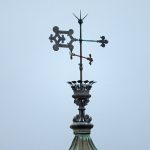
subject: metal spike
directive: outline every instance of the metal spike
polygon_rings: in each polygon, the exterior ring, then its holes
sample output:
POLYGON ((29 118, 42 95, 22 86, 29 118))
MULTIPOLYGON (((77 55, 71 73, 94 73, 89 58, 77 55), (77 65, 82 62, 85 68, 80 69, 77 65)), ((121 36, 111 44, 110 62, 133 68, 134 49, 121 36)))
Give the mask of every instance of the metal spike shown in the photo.
POLYGON ((73 12, 73 16, 77 18, 79 21, 79 19, 73 12))
POLYGON ((76 81, 72 81, 72 83, 76 84, 76 81))
POLYGON ((87 13, 84 18, 81 20, 84 20, 88 15, 87 13))
POLYGON ((89 84, 93 84, 94 80, 93 81, 89 81, 89 84))
POLYGON ((77 82, 81 84, 82 82, 82 80, 78 80, 77 82))
POLYGON ((86 80, 84 82, 85 84, 89 82, 90 81, 86 80))
POLYGON ((72 85, 72 82, 67 82, 68 84, 72 85))

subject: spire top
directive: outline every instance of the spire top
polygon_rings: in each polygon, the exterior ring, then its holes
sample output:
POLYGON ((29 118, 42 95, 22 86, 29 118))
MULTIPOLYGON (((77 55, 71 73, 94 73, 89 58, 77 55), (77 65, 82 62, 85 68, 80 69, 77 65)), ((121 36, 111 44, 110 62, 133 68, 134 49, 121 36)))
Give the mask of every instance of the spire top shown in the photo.
POLYGON ((79 80, 75 81, 69 81, 68 83, 71 87, 73 91, 73 93, 72 97, 74 98, 74 102, 78 107, 78 113, 73 119, 73 123, 70 127, 74 130, 75 137, 69 150, 97 150, 92 141, 90 137, 90 131, 93 127, 93 124, 91 124, 92 119, 89 115, 85 113, 85 106, 89 103, 91 95, 90 96, 90 91, 95 81, 83 80, 83 59, 87 60, 91 66, 93 60, 92 55, 86 56, 83 55, 83 51, 82 46, 83 42, 93 42, 100 43, 103 48, 107 43, 108 45, 108 40, 105 39, 105 36, 100 36, 100 40, 91 40, 83 39, 82 36, 82 28, 83 20, 87 17, 87 13, 82 19, 81 9, 79 17, 77 16, 73 13, 73 16, 78 20, 80 32, 79 33, 79 38, 74 38, 73 35, 74 31, 71 29, 67 30, 60 30, 58 26, 53 27, 53 32, 54 30, 55 35, 51 34, 49 38, 50 42, 54 43, 53 48, 54 51, 58 51, 60 47, 61 48, 65 48, 69 49, 70 57, 71 61, 74 57, 79 58, 79 66, 80 76, 79 80), (80 46, 79 50, 79 54, 75 53, 73 50, 74 48, 73 43, 78 41, 79 42, 79 46, 80 46), (69 41, 66 42, 66 36, 69 37, 69 41))
POLYGON ((50 35, 49 39, 52 44, 54 41, 53 50, 58 52, 59 48, 68 48, 70 51, 70 58, 73 59, 74 57, 78 57, 80 61, 79 63, 80 79, 82 82, 83 78, 83 65, 82 60, 84 59, 88 60, 90 65, 92 64, 93 60, 92 56, 90 53, 89 56, 83 56, 82 43, 85 42, 95 42, 100 43, 102 47, 105 47, 106 44, 108 44, 108 40, 105 39, 105 36, 101 36, 100 39, 101 40, 91 40, 83 39, 82 36, 82 25, 83 21, 88 15, 87 13, 82 19, 82 14, 80 9, 80 14, 78 18, 77 15, 73 13, 73 16, 78 20, 80 31, 79 36, 80 34, 79 38, 74 38, 73 35, 74 31, 71 29, 67 30, 60 30, 58 26, 53 27, 53 32, 54 30, 55 35, 51 34, 50 35), (78 41, 80 46, 79 53, 79 54, 74 53, 73 50, 74 48, 73 43, 75 42, 78 41), (70 41, 68 42, 66 42, 66 40, 65 36, 69 37, 70 41))

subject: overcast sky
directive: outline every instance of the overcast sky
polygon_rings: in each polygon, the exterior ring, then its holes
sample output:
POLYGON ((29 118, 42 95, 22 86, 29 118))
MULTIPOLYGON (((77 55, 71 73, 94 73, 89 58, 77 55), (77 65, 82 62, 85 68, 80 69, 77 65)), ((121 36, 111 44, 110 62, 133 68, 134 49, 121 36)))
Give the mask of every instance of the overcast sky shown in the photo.
MULTIPOLYGON (((68 49, 61 49, 56 53, 52 48, 53 44, 49 42, 48 38, 51 33, 53 33, 52 28, 56 25, 63 30, 74 29, 74 37, 79 38, 79 26, 75 17, 73 17, 72 13, 79 15, 80 8, 84 14, 89 13, 88 17, 84 20, 83 29, 83 37, 86 39, 93 39, 98 40, 100 36, 105 35, 110 42, 104 49, 97 43, 83 43, 83 52, 86 57, 90 52, 94 59, 92 66, 89 66, 88 62, 84 60, 84 79, 93 80, 97 81, 91 91, 92 97, 86 112, 92 116, 94 127, 91 134, 94 143, 99 150, 150 150, 150 40, 150 0, 94 0, 90 1, 70 0, 55 1, 51 0, 0 0, 0 150, 68 150, 74 137, 72 130, 68 127, 71 125, 73 116, 77 115, 77 108, 72 99, 72 90, 66 82, 79 79, 78 58, 71 60, 69 58, 69 53, 68 49)), ((79 44, 74 42, 74 52, 79 54, 79 44)))

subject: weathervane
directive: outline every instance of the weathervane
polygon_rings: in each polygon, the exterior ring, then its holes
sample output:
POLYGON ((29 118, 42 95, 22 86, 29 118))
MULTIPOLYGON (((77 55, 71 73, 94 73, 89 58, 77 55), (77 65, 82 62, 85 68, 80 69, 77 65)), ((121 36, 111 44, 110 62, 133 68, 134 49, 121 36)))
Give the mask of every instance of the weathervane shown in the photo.
POLYGON ((68 48, 70 51, 70 57, 72 60, 74 56, 80 58, 79 68, 80 72, 80 80, 76 81, 71 81, 67 83, 72 87, 73 93, 72 97, 74 98, 74 102, 78 107, 79 112, 73 119, 73 124, 70 126, 74 131, 75 136, 73 141, 69 149, 70 150, 97 150, 90 137, 90 131, 92 127, 93 129, 93 124, 91 124, 92 118, 87 114, 85 114, 85 106, 89 103, 91 95, 90 96, 90 91, 95 81, 91 81, 85 80, 83 82, 83 73, 82 75, 83 67, 82 60, 84 59, 88 60, 90 65, 92 64, 93 60, 92 56, 90 53, 88 57, 83 56, 82 53, 82 42, 95 42, 100 43, 102 47, 106 47, 105 46, 108 42, 105 38, 105 36, 101 36, 99 40, 88 40, 82 39, 82 25, 83 21, 87 16, 86 14, 82 19, 81 12, 80 10, 80 15, 79 19, 75 14, 73 14, 77 19, 80 26, 80 35, 79 39, 73 37, 73 35, 74 31, 71 29, 67 31, 61 30, 60 31, 58 26, 53 27, 53 32, 54 30, 55 35, 51 34, 49 38, 50 42, 54 42, 53 49, 54 51, 58 51, 60 47, 61 48, 68 48), (80 47, 80 54, 77 54, 73 52, 74 47, 73 42, 79 41, 80 47), (69 42, 66 42, 66 40, 65 36, 69 37, 69 42))
POLYGON ((90 65, 92 64, 93 60, 92 56, 93 55, 89 54, 89 57, 84 57, 82 54, 82 42, 94 42, 101 43, 101 46, 104 47, 105 47, 105 46, 108 42, 109 41, 105 39, 105 36, 101 36, 100 38, 102 39, 98 40, 88 40, 82 39, 82 25, 83 21, 87 16, 86 14, 82 19, 81 12, 80 10, 80 18, 79 18, 74 14, 73 14, 77 19, 80 26, 80 35, 79 39, 73 37, 73 35, 74 31, 71 29, 67 31, 59 30, 59 27, 55 26, 54 28, 53 26, 53 30, 55 34, 56 35, 51 34, 49 38, 50 42, 54 42, 55 44, 53 46, 53 50, 58 51, 60 47, 61 48, 68 48, 70 51, 70 57, 72 60, 74 56, 79 57, 80 59, 79 67, 80 73, 80 79, 82 82, 83 78, 83 66, 82 59, 84 59, 88 60, 90 65), (74 46, 72 45, 74 41, 75 42, 78 41, 79 41, 80 45, 80 53, 79 55, 74 53, 73 52, 74 46), (65 43, 66 39, 65 40, 65 35, 67 35, 70 39, 71 40, 67 43, 65 43))

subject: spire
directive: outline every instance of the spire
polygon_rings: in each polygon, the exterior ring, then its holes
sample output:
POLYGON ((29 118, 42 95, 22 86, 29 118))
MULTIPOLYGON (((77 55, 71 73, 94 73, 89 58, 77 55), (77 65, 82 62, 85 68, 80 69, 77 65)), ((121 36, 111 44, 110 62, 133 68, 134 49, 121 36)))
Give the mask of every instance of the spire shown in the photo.
POLYGON ((49 38, 50 42, 54 42, 53 49, 54 51, 58 51, 60 47, 61 48, 68 48, 70 51, 70 59, 73 59, 74 57, 78 57, 80 61, 79 64, 80 77, 78 81, 69 81, 68 83, 71 87, 73 91, 73 95, 72 96, 74 100, 74 102, 78 107, 78 114, 73 118, 73 122, 70 127, 73 131, 75 136, 69 149, 70 150, 97 150, 95 146, 92 141, 91 136, 90 138, 91 129, 93 128, 93 124, 91 123, 92 119, 89 115, 85 113, 86 108, 85 107, 89 102, 90 96, 91 98, 90 91, 92 87, 92 85, 96 82, 94 81, 83 80, 83 65, 82 60, 84 59, 88 60, 90 65, 92 64, 93 60, 92 56, 90 53, 88 57, 83 56, 82 43, 85 42, 95 42, 100 43, 103 48, 108 42, 105 38, 104 36, 99 37, 102 39, 98 40, 90 40, 82 39, 82 27, 83 21, 87 16, 86 14, 82 19, 82 15, 80 10, 80 17, 78 17, 74 14, 73 14, 76 18, 78 21, 80 30, 80 34, 79 39, 73 37, 73 35, 74 31, 71 29, 67 31, 61 30, 57 26, 53 27, 53 32, 54 30, 55 35, 51 34, 49 38), (73 42, 75 42, 78 41, 80 45, 80 47, 79 54, 74 53, 73 50, 74 49, 73 42), (65 43, 66 39, 65 40, 65 35, 69 37, 70 39, 69 43, 65 43))

